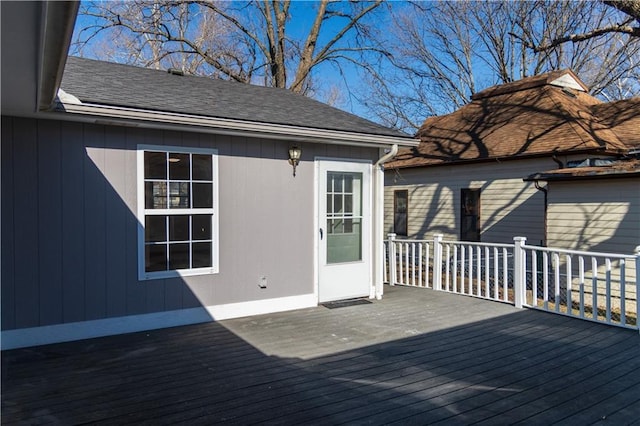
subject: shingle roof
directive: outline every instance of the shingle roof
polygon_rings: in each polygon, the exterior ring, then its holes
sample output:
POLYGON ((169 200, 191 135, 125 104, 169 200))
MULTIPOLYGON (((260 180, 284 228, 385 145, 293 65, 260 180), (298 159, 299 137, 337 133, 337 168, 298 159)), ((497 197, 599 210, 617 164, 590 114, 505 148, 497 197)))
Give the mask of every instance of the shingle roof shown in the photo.
POLYGON ((557 169, 536 173, 531 175, 524 179, 526 181, 540 180, 547 181, 589 179, 629 177, 640 176, 640 159, 627 159, 618 161, 606 166, 589 166, 557 169))
POLYGON ((237 120, 370 134, 377 135, 410 138, 407 134, 387 128, 362 118, 290 91, 202 77, 176 75, 163 71, 74 57, 68 57, 61 87, 64 91, 87 103, 151 110, 237 120))
POLYGON ((617 136, 621 142, 631 149, 640 149, 640 97, 630 99, 598 104, 592 106, 592 111, 598 118, 601 124, 611 129, 617 136))
MULTIPOLYGON (((564 71, 550 73, 488 89, 474 96, 471 102, 453 113, 447 115, 428 118, 417 133, 421 141, 417 148, 403 149, 394 161, 386 164, 385 168, 398 168, 492 159, 503 159, 559 153, 595 151, 609 153, 627 152, 628 146, 619 139, 631 130, 615 133, 610 125, 617 115, 611 111, 611 119, 600 121, 596 115, 602 102, 582 91, 560 87, 550 83, 564 76, 575 77, 572 72, 564 71)), ((640 112, 637 104, 627 104, 633 111, 626 111, 628 118, 625 122, 633 127, 640 112)), ((585 86, 577 80, 577 87, 585 86)))

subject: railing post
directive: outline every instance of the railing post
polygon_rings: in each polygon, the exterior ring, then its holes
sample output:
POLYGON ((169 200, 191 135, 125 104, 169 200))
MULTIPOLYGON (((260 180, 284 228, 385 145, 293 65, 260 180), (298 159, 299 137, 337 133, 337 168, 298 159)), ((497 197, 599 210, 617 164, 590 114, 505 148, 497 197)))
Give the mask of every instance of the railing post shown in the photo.
POLYGON ((526 237, 514 237, 514 302, 516 308, 523 308, 526 291, 526 263, 525 252, 523 247, 526 241, 526 237))
POLYGON ((443 234, 435 234, 434 237, 433 262, 433 289, 440 291, 442 290, 442 244, 443 234))
POLYGON ((635 247, 634 253, 635 255, 635 272, 636 294, 636 326, 640 333, 640 245, 635 247))
POLYGON ((397 235, 394 233, 388 233, 389 254, 389 258, 388 262, 389 266, 389 285, 394 287, 396 280, 396 269, 397 265, 395 240, 397 235))

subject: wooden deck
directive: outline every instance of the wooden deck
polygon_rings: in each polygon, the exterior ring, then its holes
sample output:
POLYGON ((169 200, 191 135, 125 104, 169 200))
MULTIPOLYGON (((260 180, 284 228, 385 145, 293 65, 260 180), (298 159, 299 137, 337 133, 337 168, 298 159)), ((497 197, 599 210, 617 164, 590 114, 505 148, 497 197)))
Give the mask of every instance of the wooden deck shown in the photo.
POLYGON ((2 424, 208 424, 406 424, 553 424, 585 425, 600 422, 615 425, 640 424, 640 335, 636 332, 531 310, 516 310, 513 306, 423 289, 388 287, 383 301, 329 310, 325 307, 60 344, 2 352, 2 424))

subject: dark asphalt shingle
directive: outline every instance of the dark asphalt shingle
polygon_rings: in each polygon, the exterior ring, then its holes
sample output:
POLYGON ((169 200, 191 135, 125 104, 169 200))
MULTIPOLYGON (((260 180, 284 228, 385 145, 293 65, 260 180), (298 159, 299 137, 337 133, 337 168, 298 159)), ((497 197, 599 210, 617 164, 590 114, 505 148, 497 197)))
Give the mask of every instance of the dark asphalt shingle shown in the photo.
POLYGON ((64 91, 87 103, 91 103, 238 120, 370 134, 375 135, 409 138, 410 136, 375 123, 304 96, 295 94, 287 90, 250 85, 241 83, 203 77, 174 75, 164 71, 74 57, 68 57, 61 87, 64 91))

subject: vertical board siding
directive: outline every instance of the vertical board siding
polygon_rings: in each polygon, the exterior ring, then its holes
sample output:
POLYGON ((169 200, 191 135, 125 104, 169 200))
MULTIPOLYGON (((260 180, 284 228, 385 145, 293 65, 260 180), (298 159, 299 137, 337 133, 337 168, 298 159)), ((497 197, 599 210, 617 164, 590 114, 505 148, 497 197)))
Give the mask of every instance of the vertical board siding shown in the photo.
POLYGON ((106 219, 106 256, 105 260, 106 268, 106 308, 108 317, 122 316, 127 314, 127 305, 126 301, 127 291, 126 258, 126 251, 122 249, 126 246, 127 218, 131 213, 128 209, 126 203, 118 194, 115 188, 126 188, 129 184, 135 188, 135 179, 128 183, 126 174, 121 172, 126 159, 126 151, 122 149, 122 143, 126 137, 126 130, 117 128, 112 132, 106 132, 105 137, 104 164, 104 172, 108 179, 108 183, 105 194, 107 210, 106 219))
POLYGON ((390 233, 393 228, 393 191, 404 189, 408 190, 408 237, 420 239, 432 237, 435 233, 443 233, 445 239, 458 240, 460 235, 460 193, 463 188, 481 189, 481 241, 487 242, 506 243, 512 242, 513 236, 518 235, 526 236, 529 243, 539 244, 544 237, 544 194, 536 189, 533 183, 521 180, 531 173, 555 167, 555 163, 549 159, 533 159, 502 162, 389 170, 385 172, 385 227, 390 233))
POLYGON ((47 143, 38 145, 38 208, 39 266, 40 270, 39 289, 40 324, 52 324, 61 323, 63 319, 62 288, 62 215, 61 169, 60 126, 55 122, 47 120, 38 121, 37 127, 39 140, 46 135, 47 143))
POLYGON ((1 312, 1 323, 3 329, 15 328, 15 277, 14 264, 15 260, 14 251, 14 209, 15 201, 13 167, 14 163, 13 152, 14 139, 13 134, 13 120, 2 116, 0 147, 0 158, 2 162, 0 169, 1 196, 0 201, 1 214, 0 245, 0 251, 2 255, 0 272, 1 294, 0 300, 1 312))
POLYGON ((85 243, 84 236, 85 220, 83 195, 85 191, 84 174, 86 154, 83 141, 83 127, 70 123, 61 123, 61 148, 62 170, 61 191, 63 200, 62 205, 62 270, 63 288, 62 292, 63 322, 70 322, 83 321, 85 317, 84 303, 85 297, 85 243))
POLYGON ((123 198, 128 210, 126 220, 125 253, 125 274, 127 278, 126 289, 126 314, 131 315, 143 314, 149 312, 147 301, 147 292, 148 286, 142 285, 135 279, 130 278, 138 275, 138 250, 137 245, 139 224, 136 217, 137 201, 137 156, 130 153, 135 153, 138 145, 146 143, 144 138, 145 130, 136 128, 127 128, 125 138, 123 142, 124 152, 124 163, 125 187, 119 191, 123 198))
POLYGON ((301 143, 303 155, 295 178, 287 161, 289 142, 273 140, 63 122, 2 117, 2 325, 5 330, 106 318, 309 294, 314 293, 314 190, 314 157, 358 158, 376 161, 379 150, 301 143), (218 149, 220 273, 180 278, 138 281, 137 150, 139 144, 213 148, 218 149), (261 276, 267 277, 267 289, 258 288, 261 276))
POLYGON ((14 245, 15 315, 15 324, 17 328, 33 327, 40 324, 39 291, 39 276, 40 272, 38 238, 38 158, 37 127, 33 121, 24 119, 14 119, 14 184, 16 188, 14 192, 14 245))
MULTIPOLYGON (((107 184, 103 175, 104 171, 105 154, 104 147, 105 130, 104 126, 85 126, 85 139, 86 147, 84 178, 85 183, 84 192, 84 213, 85 219, 84 226, 85 248, 85 320, 105 318, 106 314, 107 295, 106 286, 106 200, 107 184)), ((109 206, 110 211, 113 206, 109 206)))

